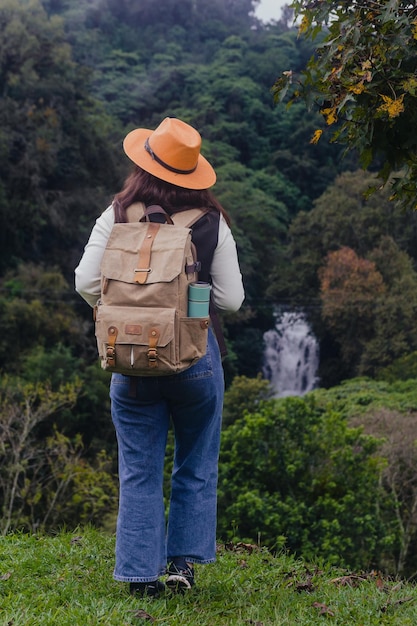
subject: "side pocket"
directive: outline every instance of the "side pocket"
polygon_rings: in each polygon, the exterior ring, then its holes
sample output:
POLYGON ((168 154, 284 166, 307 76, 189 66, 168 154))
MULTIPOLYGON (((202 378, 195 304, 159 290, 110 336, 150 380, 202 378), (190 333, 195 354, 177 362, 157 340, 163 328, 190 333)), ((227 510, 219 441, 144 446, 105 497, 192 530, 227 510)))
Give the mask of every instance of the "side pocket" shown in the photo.
POLYGON ((179 347, 180 361, 183 363, 188 363, 190 367, 199 359, 206 354, 207 349, 209 318, 193 318, 187 317, 180 319, 179 347))

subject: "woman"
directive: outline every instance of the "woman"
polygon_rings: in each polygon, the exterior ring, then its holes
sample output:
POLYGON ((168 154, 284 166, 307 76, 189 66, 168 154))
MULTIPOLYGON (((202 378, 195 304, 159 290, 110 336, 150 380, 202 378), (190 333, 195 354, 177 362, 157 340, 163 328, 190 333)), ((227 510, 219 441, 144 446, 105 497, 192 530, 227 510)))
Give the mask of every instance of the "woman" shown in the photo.
MULTIPOLYGON (((135 394, 131 393, 131 377, 113 373, 110 388, 111 410, 118 440, 120 494, 116 538, 116 559, 114 579, 130 583, 131 594, 156 596, 166 587, 158 578, 167 573, 166 585, 173 590, 184 591, 194 585, 193 563, 203 564, 215 561, 217 477, 224 384, 220 352, 215 336, 210 328, 206 355, 184 372, 168 376, 134 378, 135 394), (166 530, 163 497, 163 471, 167 433, 171 419, 175 435, 175 451, 168 522, 166 530)), ((97 220, 75 273, 77 291, 93 307, 100 294, 100 262, 114 223, 127 221, 126 210, 133 202, 142 202, 146 205, 161 205, 168 214, 199 207, 210 209, 193 227, 192 239, 196 246, 201 267, 199 280, 211 283, 214 304, 220 310, 235 311, 242 305, 244 293, 235 244, 226 213, 209 189, 216 182, 216 173, 200 152, 201 137, 193 127, 175 118, 165 118, 155 130, 135 129, 124 140, 124 151, 136 167, 110 206, 97 220)))

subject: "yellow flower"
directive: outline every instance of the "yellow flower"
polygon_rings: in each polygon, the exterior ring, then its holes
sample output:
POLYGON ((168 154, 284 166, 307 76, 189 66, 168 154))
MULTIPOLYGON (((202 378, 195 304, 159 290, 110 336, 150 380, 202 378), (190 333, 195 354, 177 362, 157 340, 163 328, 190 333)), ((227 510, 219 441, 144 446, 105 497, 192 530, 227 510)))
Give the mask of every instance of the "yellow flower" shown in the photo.
POLYGON ((399 98, 393 99, 386 95, 380 94, 385 104, 380 105, 377 110, 383 112, 387 112, 389 117, 392 118, 396 117, 405 110, 404 109, 403 99, 405 94, 403 93, 399 98))
POLYGON ((310 141, 311 144, 317 144, 320 139, 323 132, 323 130, 319 129, 315 131, 310 141))
POLYGON ((325 108, 320 110, 320 113, 324 115, 327 124, 330 125, 335 124, 333 123, 337 122, 337 118, 336 107, 333 107, 329 108, 325 108))

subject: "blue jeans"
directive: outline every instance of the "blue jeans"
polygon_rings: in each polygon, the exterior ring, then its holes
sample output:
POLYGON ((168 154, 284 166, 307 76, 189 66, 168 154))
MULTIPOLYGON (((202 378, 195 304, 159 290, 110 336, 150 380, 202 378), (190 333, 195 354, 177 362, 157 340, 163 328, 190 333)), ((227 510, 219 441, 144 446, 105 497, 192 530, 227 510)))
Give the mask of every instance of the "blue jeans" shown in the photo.
POLYGON ((188 562, 209 563, 215 561, 218 462, 224 389, 224 376, 217 342, 210 329, 207 353, 199 362, 181 374, 159 377, 136 377, 136 398, 129 396, 130 377, 113 373, 110 389, 112 416, 118 440, 120 493, 116 537, 116 559, 114 579, 127 582, 149 582, 155 580, 165 572, 167 561, 177 556, 185 557, 188 562), (175 435, 175 451, 167 529, 166 530, 163 494, 163 473, 166 443, 171 417, 175 435))

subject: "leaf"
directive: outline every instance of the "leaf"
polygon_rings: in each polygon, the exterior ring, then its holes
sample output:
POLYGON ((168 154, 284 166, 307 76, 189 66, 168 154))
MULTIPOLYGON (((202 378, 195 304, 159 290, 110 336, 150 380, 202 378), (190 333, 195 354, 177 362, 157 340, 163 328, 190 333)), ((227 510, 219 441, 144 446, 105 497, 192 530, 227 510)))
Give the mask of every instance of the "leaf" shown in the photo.
POLYGON ((323 130, 321 129, 316 129, 311 139, 310 140, 310 144, 317 144, 321 137, 323 133, 323 130))
POLYGON ((78 544, 82 542, 82 536, 76 536, 71 539, 71 544, 78 544))
POLYGON ((303 34, 307 32, 310 26, 310 18, 309 20, 308 16, 304 15, 300 24, 298 32, 299 35, 303 34))
POLYGON ((330 583, 342 586, 346 586, 357 587, 359 583, 367 580, 365 577, 357 575, 344 575, 346 576, 339 577, 331 580, 330 583))
POLYGON ((246 551, 249 553, 251 553, 255 551, 259 551, 259 547, 255 544, 251 544, 242 542, 238 542, 235 544, 232 542, 230 542, 225 544, 225 549, 231 551, 237 552, 246 551))
POLYGON ((408 598, 403 598, 396 601, 395 602, 391 601, 387 602, 382 608, 381 606, 381 612, 384 613, 391 607, 394 607, 399 606, 405 603, 410 602, 415 600, 415 598, 411 597, 406 597, 408 598))
POLYGON ((373 157, 373 153, 371 148, 365 148, 360 154, 360 162, 363 169, 367 169, 370 165, 372 161, 373 157))
POLYGON ((273 94, 275 102, 282 102, 285 98, 289 88, 292 83, 292 72, 290 71, 283 72, 283 76, 276 81, 271 90, 273 94))
POLYGON ((322 603, 314 602, 312 606, 318 609, 319 609, 319 613, 320 615, 324 615, 335 616, 335 613, 326 605, 322 603))
POLYGON ((336 106, 328 108, 324 108, 320 110, 320 113, 324 115, 326 123, 329 125, 331 125, 337 122, 337 109, 336 106))
POLYGON ((144 610, 142 609, 140 609, 135 612, 134 613, 134 617, 138 619, 141 619, 152 622, 152 623, 156 622, 156 618, 155 618, 149 614, 144 610))
POLYGON ((402 84, 402 88, 412 96, 416 96, 417 86, 417 79, 413 77, 408 77, 402 84))
POLYGON ((396 117, 401 114, 404 110, 403 98, 404 100, 404 93, 398 98, 391 98, 386 95, 380 94, 384 102, 385 103, 378 107, 377 111, 387 112, 390 118, 396 117))
POLYGON ((301 592, 305 591, 306 592, 310 593, 314 591, 314 586, 310 578, 308 580, 304 582, 300 582, 296 583, 295 587, 296 591, 301 592))

